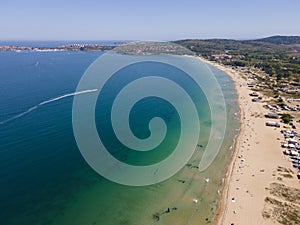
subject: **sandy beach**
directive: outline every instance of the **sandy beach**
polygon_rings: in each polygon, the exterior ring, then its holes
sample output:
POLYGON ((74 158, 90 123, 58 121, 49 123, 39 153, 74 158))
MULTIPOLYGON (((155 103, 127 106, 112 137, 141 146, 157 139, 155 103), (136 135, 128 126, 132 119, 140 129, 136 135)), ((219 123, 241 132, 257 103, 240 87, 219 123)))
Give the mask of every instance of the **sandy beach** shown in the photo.
POLYGON ((241 124, 240 131, 237 137, 231 161, 228 167, 221 192, 221 196, 215 218, 214 224, 222 225, 229 224, 235 225, 266 224, 279 224, 272 212, 266 219, 263 215, 266 204, 265 200, 270 194, 269 188, 272 183, 277 183, 286 185, 292 187, 299 188, 299 182, 295 175, 291 178, 282 178, 278 172, 278 166, 289 169, 292 165, 282 153, 281 143, 283 136, 280 132, 283 126, 281 122, 281 128, 267 127, 265 123, 272 120, 264 117, 269 111, 263 107, 263 103, 251 102, 252 98, 248 95, 252 92, 247 85, 247 78, 238 72, 224 66, 205 60, 204 61, 214 66, 230 75, 234 82, 238 96, 238 100, 241 112, 241 124))

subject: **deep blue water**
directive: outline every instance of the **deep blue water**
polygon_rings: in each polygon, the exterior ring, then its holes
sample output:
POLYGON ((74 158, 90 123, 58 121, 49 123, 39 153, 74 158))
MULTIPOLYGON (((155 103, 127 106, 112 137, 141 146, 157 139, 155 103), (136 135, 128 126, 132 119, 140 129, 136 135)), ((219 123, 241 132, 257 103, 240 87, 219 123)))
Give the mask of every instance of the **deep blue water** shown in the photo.
MULTIPOLYGON (((103 191, 98 192, 100 201, 98 211, 107 218, 102 224, 114 224, 119 218, 109 219, 119 207, 125 219, 130 210, 124 214, 122 210, 127 208, 125 200, 130 202, 139 195, 143 196, 144 190, 124 187, 111 183, 94 172, 87 164, 82 157, 75 141, 72 128, 72 103, 73 97, 67 97, 41 106, 37 104, 63 95, 75 92, 78 82, 89 65, 103 53, 96 52, 23 52, 19 53, 11 52, 0 52, 0 224, 8 225, 13 224, 57 224, 56 217, 64 216, 65 208, 69 202, 76 202, 81 191, 92 187, 96 184, 103 184, 103 191), (114 198, 119 205, 108 209, 107 204, 111 203, 114 198), (110 210, 108 214, 106 210, 110 210)), ((147 104, 139 103, 150 110, 144 117, 149 118, 161 114, 159 110, 150 111, 152 108, 161 109, 172 118, 165 115, 165 121, 179 120, 172 107, 168 106, 163 102, 153 104, 157 99, 151 98, 147 104)), ((219 79, 223 80, 223 85, 227 85, 225 94, 230 101, 236 98, 231 81, 223 74, 219 72, 219 79)), ((146 122, 138 123, 133 121, 133 127, 138 128, 134 131, 137 136, 144 137, 148 135, 146 130, 138 130, 140 126, 144 127, 146 122)), ((199 92, 191 92, 200 105, 203 100, 199 92)), ((140 164, 130 153, 128 157, 132 164, 140 164)), ((133 117, 139 117, 139 105, 133 111, 133 117)), ((101 115, 108 113, 100 106, 96 111, 101 115)), ((124 154, 118 156, 118 151, 114 156, 124 160, 124 154)), ((203 123, 207 123, 206 115, 202 115, 203 123)), ((172 127, 173 135, 178 135, 176 129, 172 127)), ((147 164, 151 157, 141 161, 147 164)), ((58 43, 44 44, 49 47, 58 43)), ((148 69, 154 67, 150 63, 148 69)), ((126 83, 130 78, 122 80, 126 83)), ((96 118, 100 125, 102 121, 96 118)), ((76 216, 80 219, 80 212, 76 216)), ((108 145, 116 142, 110 141, 108 145)), ((165 154, 171 154, 167 150, 165 154)), ((70 220, 68 224, 74 224, 70 220)))
MULTIPOLYGON (((82 177, 78 177, 77 172, 89 169, 79 153, 73 136, 71 120, 72 97, 44 105, 24 116, 0 125, 0 224, 14 224, 14 221, 23 217, 24 224, 30 224, 30 218, 23 215, 29 212, 39 213, 43 218, 43 205, 47 203, 49 208, 60 207, 61 203, 71 197, 73 189, 90 181, 81 181, 82 177), (48 203, 52 198, 58 198, 56 202, 48 203)), ((23 53, 5 52, 0 54, 0 122, 13 117, 42 102, 75 91, 79 80, 86 69, 101 53, 63 52, 34 53, 30 52, 23 53)))

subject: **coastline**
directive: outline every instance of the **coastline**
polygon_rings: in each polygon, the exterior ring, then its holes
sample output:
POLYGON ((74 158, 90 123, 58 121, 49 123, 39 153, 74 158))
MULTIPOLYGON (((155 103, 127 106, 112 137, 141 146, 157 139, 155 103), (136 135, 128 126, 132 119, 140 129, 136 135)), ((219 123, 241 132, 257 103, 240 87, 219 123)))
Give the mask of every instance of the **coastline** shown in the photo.
POLYGON ((244 110, 241 106, 240 100, 240 96, 238 92, 237 83, 237 79, 235 76, 235 71, 230 71, 230 69, 211 61, 209 61, 201 57, 196 57, 198 58, 202 61, 221 70, 227 74, 232 80, 234 84, 235 90, 237 94, 238 102, 238 106, 240 111, 240 115, 239 120, 240 126, 238 132, 234 138, 233 149, 230 157, 229 162, 225 169, 225 175, 222 181, 222 184, 219 193, 219 197, 215 214, 212 224, 217 225, 222 224, 222 221, 224 217, 225 211, 226 206, 228 198, 228 188, 231 178, 234 167, 236 157, 238 152, 237 149, 238 142, 240 138, 242 135, 243 127, 242 118, 244 114, 244 110))
MULTIPOLYGON (((76 224, 101 224, 104 220, 111 224, 170 224, 174 225, 191 224, 206 224, 211 222, 216 208, 218 196, 218 189, 220 189, 222 177, 230 156, 227 151, 232 143, 232 136, 228 135, 227 143, 221 150, 214 164, 206 171, 199 173, 197 166, 202 156, 201 146, 199 146, 193 157, 187 166, 174 177, 162 183, 147 187, 126 187, 115 184, 103 179, 96 174, 86 165, 76 166, 68 176, 76 177, 76 179, 71 179, 66 182, 60 182, 60 185, 48 186, 57 193, 53 198, 50 191, 45 202, 53 207, 51 209, 40 207, 41 201, 35 204, 36 207, 18 204, 19 198, 14 199, 13 203, 22 207, 26 206, 26 214, 14 218, 7 214, 10 218, 18 223, 18 221, 53 221, 52 224, 67 224, 71 221, 76 221, 76 224), (30 216, 35 214, 39 214, 38 219, 30 216), (131 203, 129 211, 127 203, 131 203)), ((68 124, 62 123, 68 121, 51 112, 52 107, 64 106, 64 104, 53 104, 48 107, 50 114, 58 117, 56 118, 48 117, 49 121, 56 121, 61 118, 60 129, 64 129, 68 124)), ((62 140, 54 139, 58 136, 50 128, 47 138, 52 138, 54 146, 63 142, 62 149, 69 145, 62 140)), ((221 71, 220 78, 224 78, 224 84, 228 84, 228 93, 234 93, 234 87, 229 77, 221 71)), ((235 103, 234 112, 229 114, 231 119, 236 117, 232 114, 237 112, 236 96, 234 95, 233 102, 235 103)), ((34 55, 37 53, 33 52, 30 54, 20 54, 21 59, 26 57, 31 60, 30 55, 34 55)), ((76 66, 84 65, 76 58, 78 54, 74 52, 73 56, 78 60, 76 66)), ((32 200, 29 188, 28 193, 29 205, 32 200)), ((37 59, 33 56, 31 65, 35 65, 37 59)), ((205 138, 199 140, 199 144, 205 144, 205 138)), ((48 64, 42 63, 37 66, 42 68, 48 64)), ((29 71, 36 70, 36 66, 31 66, 29 71)), ((52 153, 51 148, 47 149, 45 146, 45 151, 52 153)), ((48 190, 46 187, 40 192, 44 193, 48 190)), ((22 129, 29 129, 26 123, 22 129)), ((35 190, 34 194, 39 196, 39 192, 35 190)), ((43 116, 34 118, 43 120, 43 116)), ((62 178, 67 175, 60 173, 62 178)), ((72 82, 65 82, 66 84, 72 84, 72 82)), ((37 149, 42 145, 36 145, 37 149)), ((15 144, 10 147, 16 148, 15 144)), ((67 62, 61 65, 68 65, 67 62)), ((61 110, 67 113, 70 111, 61 110)), ((71 164, 78 165, 78 162, 71 164)), ((238 129, 238 124, 234 127, 238 129)), ((69 66, 63 66, 64 69, 69 66)), ((58 162, 57 167, 61 165, 58 162)), ((91 58, 95 57, 94 53, 91 58)), ((35 149, 34 145, 31 149, 35 149)))
POLYGON ((240 128, 238 133, 235 138, 234 147, 225 173, 213 222, 214 225, 233 224, 280 224, 275 216, 273 219, 274 206, 271 206, 271 218, 267 218, 263 215, 269 206, 266 202, 266 199, 271 196, 269 191, 272 184, 277 183, 295 188, 299 187, 299 183, 297 179, 282 177, 278 171, 279 166, 285 169, 291 168, 291 164, 282 153, 281 144, 282 139, 281 128, 274 128, 265 126, 266 121, 270 121, 263 116, 270 112, 263 107, 262 103, 251 102, 252 98, 249 94, 252 92, 247 85, 247 76, 240 72, 208 60, 198 57, 200 60, 221 70, 230 76, 234 83, 238 99, 238 104, 240 111, 240 128))

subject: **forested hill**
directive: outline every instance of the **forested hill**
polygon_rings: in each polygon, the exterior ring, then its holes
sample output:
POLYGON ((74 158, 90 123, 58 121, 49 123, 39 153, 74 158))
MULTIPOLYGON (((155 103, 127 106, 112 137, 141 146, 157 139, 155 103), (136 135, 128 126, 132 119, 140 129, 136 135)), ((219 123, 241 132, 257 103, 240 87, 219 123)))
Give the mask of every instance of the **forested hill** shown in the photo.
POLYGON ((176 43, 184 46, 199 55, 210 60, 218 61, 223 64, 228 65, 242 67, 255 67, 262 70, 277 80, 286 79, 293 80, 300 83, 300 36, 274 36, 261 39, 253 40, 240 40, 218 39, 197 40, 193 39, 176 41, 176 43))
POLYGON ((281 36, 277 35, 279 36, 273 36, 265 38, 255 40, 261 42, 265 42, 275 44, 282 44, 287 45, 296 44, 300 44, 300 36, 281 36))

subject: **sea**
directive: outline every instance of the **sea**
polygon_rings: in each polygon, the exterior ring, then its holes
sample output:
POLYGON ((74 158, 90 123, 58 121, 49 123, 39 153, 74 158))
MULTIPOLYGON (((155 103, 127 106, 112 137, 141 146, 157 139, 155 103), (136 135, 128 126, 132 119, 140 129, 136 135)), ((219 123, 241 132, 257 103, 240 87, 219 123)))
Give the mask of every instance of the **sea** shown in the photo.
MULTIPOLYGON (((104 52, 73 52, 69 51, 55 52, 0 52, 0 224, 7 225, 33 224, 46 225, 145 225, 152 224, 171 225, 210 224, 215 214, 219 196, 219 192, 233 148, 234 140, 239 128, 239 111, 233 82, 227 74, 213 67, 209 66, 214 73, 224 93, 227 113, 227 123, 225 137, 220 152, 209 168, 201 173, 196 167, 201 158, 206 141, 199 138, 198 146, 188 164, 172 177, 162 182, 140 187, 129 186, 120 184, 110 181, 93 170, 84 159, 79 150, 75 139, 72 124, 72 107, 78 83, 87 69, 104 52)), ((137 160, 138 155, 128 155, 129 162, 137 165, 141 162, 152 163, 149 157, 137 160)), ((22 42, 26 46, 30 45, 47 47, 51 47, 66 43, 22 42)), ((145 122, 135 122, 137 136, 147 136, 147 132, 137 126, 145 126, 145 122)), ((177 118, 177 114, 170 108, 162 106, 163 111, 169 113, 169 117, 165 116, 165 120, 177 118)), ((150 99, 149 105, 144 104, 149 112, 148 117, 159 114, 150 112, 154 107, 154 99, 150 99)), ((105 110, 106 103, 95 109, 101 116, 101 111, 105 110)), ((207 116, 203 115, 203 123, 208 129, 207 116)), ((172 127, 171 135, 178 136, 176 128, 172 127)), ((116 153, 115 157, 125 160, 124 155, 116 153)), ((141 121, 145 116, 137 115, 134 119, 141 121)), ((95 119, 100 126, 103 121, 99 117, 95 119)), ((108 138, 108 145, 113 145, 114 140, 108 138)), ((165 157, 171 152, 165 151, 160 157, 165 157)), ((16 44, 9 41, 1 44, 16 44)), ((110 45, 115 42, 105 42, 110 45)), ((82 93, 87 96, 92 93, 82 93)))

